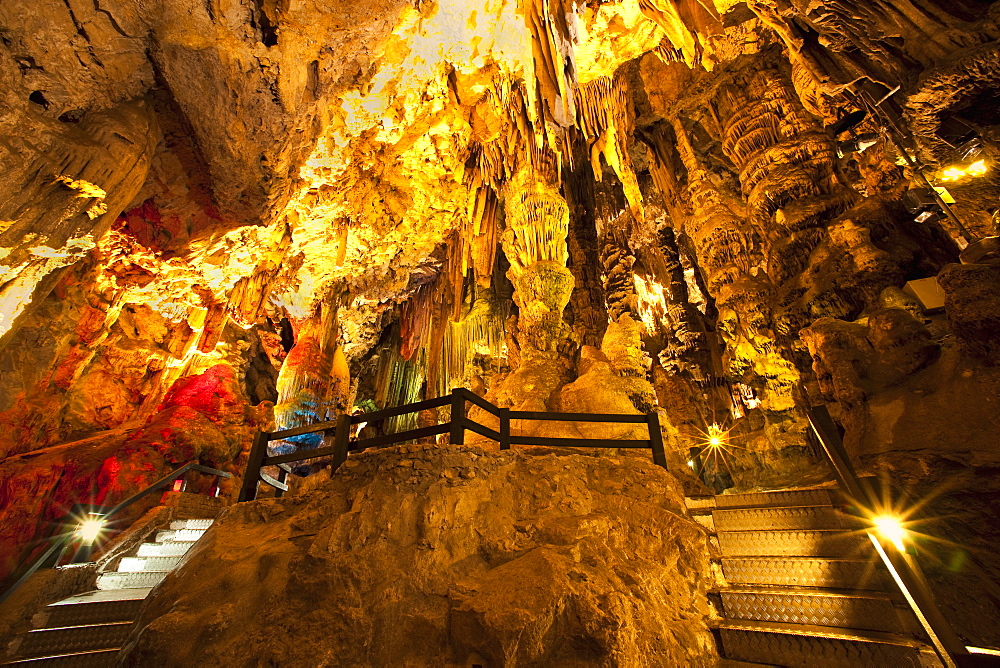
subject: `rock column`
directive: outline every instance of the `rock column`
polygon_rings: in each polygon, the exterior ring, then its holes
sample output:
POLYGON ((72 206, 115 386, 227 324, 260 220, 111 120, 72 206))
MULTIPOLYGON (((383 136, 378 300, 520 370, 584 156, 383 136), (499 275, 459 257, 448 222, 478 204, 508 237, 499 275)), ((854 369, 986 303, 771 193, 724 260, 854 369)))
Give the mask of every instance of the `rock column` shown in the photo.
POLYGON ((515 287, 513 298, 520 310, 519 327, 521 338, 522 355, 533 352, 554 353, 559 342, 569 334, 569 327, 563 320, 563 312, 569 301, 574 284, 573 275, 567 267, 568 254, 566 240, 568 229, 568 206, 556 189, 530 170, 525 169, 518 173, 508 186, 506 200, 507 228, 503 236, 503 247, 511 266, 508 275, 515 287))
POLYGON ((519 309, 517 330, 520 349, 520 367, 506 379, 498 390, 497 399, 502 404, 526 410, 547 410, 554 393, 567 381, 571 361, 566 359, 560 344, 570 335, 570 328, 563 319, 563 312, 569 302, 574 285, 574 278, 567 265, 568 206, 556 188, 534 171, 522 169, 507 186, 505 196, 507 227, 502 238, 503 248, 511 266, 508 275, 515 288, 513 298, 519 309))

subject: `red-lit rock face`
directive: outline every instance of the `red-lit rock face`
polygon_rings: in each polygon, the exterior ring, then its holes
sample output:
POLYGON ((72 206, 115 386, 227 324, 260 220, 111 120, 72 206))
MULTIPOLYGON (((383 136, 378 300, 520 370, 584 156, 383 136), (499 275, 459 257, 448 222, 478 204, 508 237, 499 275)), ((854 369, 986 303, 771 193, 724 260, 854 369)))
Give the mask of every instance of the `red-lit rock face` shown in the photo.
MULTIPOLYGON (((95 437, 6 459, 0 463, 0 515, 5 546, 0 563, 0 577, 5 576, 15 564, 19 551, 37 534, 48 535, 56 522, 62 519, 75 502, 109 506, 119 502, 184 464, 195 461, 239 475, 241 454, 249 442, 255 429, 267 428, 270 419, 268 403, 257 409, 250 406, 237 382, 235 370, 224 364, 219 364, 202 373, 178 380, 168 391, 157 412, 138 429, 109 431, 95 437)), ((154 495, 117 519, 124 523, 137 516, 158 498, 154 495)), ((207 493, 214 481, 193 476, 190 489, 207 493)), ((231 494, 238 485, 238 480, 221 480, 221 492, 231 494)))

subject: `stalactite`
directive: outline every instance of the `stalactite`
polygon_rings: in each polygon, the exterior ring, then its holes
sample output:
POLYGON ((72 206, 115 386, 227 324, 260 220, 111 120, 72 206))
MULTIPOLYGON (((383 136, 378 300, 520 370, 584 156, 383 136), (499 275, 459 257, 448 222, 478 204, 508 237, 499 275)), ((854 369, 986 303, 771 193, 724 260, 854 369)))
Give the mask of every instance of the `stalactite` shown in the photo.
POLYGON ((730 376, 749 380, 755 375, 768 385, 770 405, 779 411, 793 406, 793 399, 788 390, 788 379, 795 375, 795 365, 772 346, 771 309, 774 289, 763 272, 759 271, 760 258, 755 251, 756 239, 747 229, 747 224, 735 214, 728 201, 717 188, 692 147, 686 130, 678 119, 673 122, 679 155, 687 171, 688 187, 693 213, 691 234, 700 264, 706 271, 709 290, 715 298, 719 310, 718 329, 726 343, 725 362, 730 376))
POLYGON ((591 144, 591 162, 595 177, 600 180, 603 170, 598 156, 603 155, 609 166, 614 170, 622 184, 624 192, 634 216, 639 219, 643 217, 641 193, 627 151, 627 143, 634 132, 634 117, 633 106, 624 76, 620 72, 611 77, 601 77, 580 86, 577 124, 591 144))
POLYGON ((575 74, 573 41, 575 29, 570 23, 576 19, 575 12, 566 10, 560 0, 528 0, 522 7, 527 26, 532 36, 532 48, 534 56, 534 72, 541 95, 541 102, 558 125, 565 127, 572 125, 575 111, 574 94, 575 74))
POLYGON ((508 194, 506 199, 507 227, 502 237, 504 248, 514 276, 520 276, 525 268, 537 262, 551 262, 565 266, 568 259, 566 240, 568 229, 568 210, 564 199, 551 187, 533 177, 531 171, 523 170, 508 186, 508 194))
POLYGON ((466 386, 476 357, 480 356, 486 359, 500 360, 505 356, 506 342, 505 323, 509 315, 503 307, 484 296, 474 302, 468 314, 460 321, 447 323, 442 341, 442 355, 439 362, 441 366, 436 376, 437 384, 435 390, 438 396, 446 395, 453 387, 466 386))
MULTIPOLYGON (((468 307, 460 303, 458 307, 459 319, 453 321, 454 308, 438 306, 440 286, 444 284, 440 277, 419 287, 400 309, 398 353, 387 353, 391 361, 397 356, 404 362, 408 362, 426 385, 428 396, 444 396, 454 387, 467 386, 477 358, 500 360, 505 356, 506 344, 505 324, 509 314, 506 304, 495 299, 491 289, 473 289, 477 296, 468 307)), ((388 393, 389 376, 379 375, 378 386, 383 388, 378 400, 379 406, 393 398, 388 393)), ((409 379, 411 386, 416 381, 409 379)))
POLYGON ((431 332, 435 312, 434 305, 439 298, 438 291, 441 285, 439 280, 435 279, 418 287, 408 300, 403 303, 400 310, 400 354, 406 360, 412 360, 415 353, 425 345, 431 332))
POLYGON ((711 71, 714 61, 711 51, 707 45, 707 38, 721 30, 722 23, 718 12, 711 3, 683 0, 639 0, 639 8, 642 13, 659 25, 674 48, 689 66, 701 65, 711 71))
POLYGON ((601 278, 600 244, 596 227, 596 201, 593 187, 594 177, 590 162, 586 157, 588 151, 587 140, 577 132, 573 139, 572 151, 575 156, 570 168, 565 170, 562 190, 566 198, 569 209, 569 230, 567 242, 570 259, 569 268, 573 275, 575 284, 570 303, 572 311, 575 338, 585 345, 599 346, 608 323, 605 295, 601 278))

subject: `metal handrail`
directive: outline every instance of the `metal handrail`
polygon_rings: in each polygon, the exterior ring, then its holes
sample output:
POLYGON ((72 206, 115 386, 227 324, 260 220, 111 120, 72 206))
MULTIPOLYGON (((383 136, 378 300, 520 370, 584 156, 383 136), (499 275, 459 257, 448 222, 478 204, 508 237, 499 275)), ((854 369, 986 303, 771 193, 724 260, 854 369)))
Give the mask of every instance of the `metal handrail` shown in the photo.
POLYGON ((258 432, 251 447, 239 502, 256 499, 259 482, 265 482, 276 490, 275 495, 279 497, 287 490, 288 463, 332 456, 331 475, 347 459, 349 451, 362 451, 369 447, 388 445, 449 432, 452 444, 463 444, 466 430, 497 441, 501 450, 509 449, 511 445, 531 445, 555 447, 625 448, 651 448, 654 464, 667 468, 658 415, 654 412, 645 415, 625 414, 558 413, 513 410, 498 407, 465 388, 454 388, 450 395, 365 414, 338 416, 337 420, 273 432, 258 432), (649 439, 597 439, 512 436, 510 430, 512 420, 646 424, 649 439), (451 421, 392 434, 351 441, 349 432, 352 424, 375 421, 447 405, 451 405, 451 421), (326 436, 333 432, 333 445, 280 455, 268 455, 267 449, 269 442, 311 433, 322 433, 326 436), (497 417, 500 422, 499 432, 468 418, 466 414, 466 401, 497 417), (261 468, 279 464, 277 478, 266 474, 261 468))
POLYGON ((879 514, 880 504, 877 494, 857 476, 838 430, 825 406, 817 406, 808 411, 809 422, 832 466, 836 480, 848 499, 859 510, 858 515, 871 525, 867 533, 881 559, 926 633, 939 657, 947 668, 954 668, 968 664, 971 654, 938 607, 928 584, 912 555, 898 549, 894 543, 880 536, 874 527, 873 518, 879 514))
MULTIPOLYGON (((92 508, 88 514, 98 516, 100 520, 105 520, 149 494, 171 484, 176 480, 182 477, 189 471, 196 471, 213 475, 222 478, 230 478, 232 474, 192 462, 189 462, 118 504, 108 509, 92 508)), ((0 603, 2 603, 21 585, 45 563, 52 559, 58 549, 66 549, 75 534, 75 529, 51 536, 42 543, 50 542, 49 547, 21 574, 13 584, 0 594, 0 603)), ((60 557, 56 556, 55 561, 59 561, 60 557)))

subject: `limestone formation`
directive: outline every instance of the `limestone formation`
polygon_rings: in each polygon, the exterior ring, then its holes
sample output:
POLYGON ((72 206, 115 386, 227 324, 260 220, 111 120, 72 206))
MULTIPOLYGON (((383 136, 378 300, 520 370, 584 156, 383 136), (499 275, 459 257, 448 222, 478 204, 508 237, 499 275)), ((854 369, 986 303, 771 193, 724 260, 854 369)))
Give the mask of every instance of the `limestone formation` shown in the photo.
POLYGON ((401 446, 358 456, 332 478, 293 496, 230 508, 147 603, 122 658, 123 665, 179 665, 209 661, 230 666, 252 661, 285 665, 631 665, 714 666, 703 591, 711 584, 702 530, 683 516, 681 490, 672 477, 643 457, 603 457, 557 453, 492 452, 478 447, 401 446))

